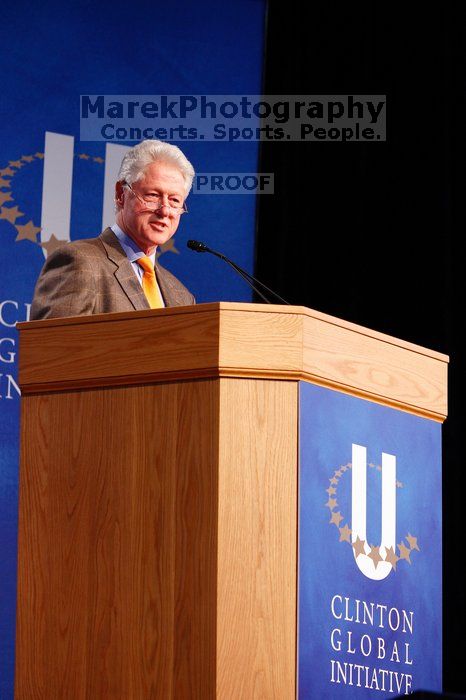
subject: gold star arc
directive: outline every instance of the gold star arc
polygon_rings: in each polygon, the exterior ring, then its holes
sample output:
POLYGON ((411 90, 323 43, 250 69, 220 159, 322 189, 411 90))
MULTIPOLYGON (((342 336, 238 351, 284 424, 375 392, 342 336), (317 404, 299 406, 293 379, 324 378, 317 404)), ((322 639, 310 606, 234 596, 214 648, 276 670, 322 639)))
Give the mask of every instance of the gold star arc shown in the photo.
POLYGON ((39 244, 42 248, 46 249, 47 255, 49 255, 54 252, 56 249, 61 247, 70 241, 62 239, 57 239, 53 233, 47 242, 39 244))
POLYGON ((19 210, 18 205, 13 207, 1 207, 0 212, 0 219, 4 219, 10 222, 10 223, 15 224, 17 218, 19 218, 25 214, 19 210))
POLYGON ((11 192, 1 192, 0 190, 0 206, 9 201, 14 201, 11 195, 11 192))
POLYGON ((157 253, 157 259, 162 253, 171 252, 177 254, 179 254, 179 250, 175 247, 175 240, 176 239, 172 238, 165 243, 160 246, 160 252, 157 253))
POLYGON ((15 202, 15 198, 13 195, 13 180, 18 171, 26 165, 33 163, 38 158, 44 158, 44 153, 38 153, 34 154, 24 154, 16 160, 12 160, 8 161, 8 166, 0 169, 0 213, 0 220, 6 220, 16 228, 16 235, 15 242, 19 242, 23 240, 29 240, 39 246, 37 238, 41 228, 36 226, 31 218, 26 224, 17 224, 17 219, 25 216, 24 212, 20 210, 20 206, 4 206, 5 204, 15 202), (9 189, 5 191, 1 189, 6 187, 9 189))
POLYGON ((418 545, 417 538, 408 533, 408 534, 405 539, 408 541, 409 546, 411 550, 415 550, 420 551, 420 549, 418 545))
POLYGON ((401 543, 397 545, 400 553, 399 559, 405 559, 410 564, 411 564, 410 555, 410 551, 402 541, 401 543))
POLYGON ((350 539, 351 534, 351 530, 346 523, 343 528, 339 528, 340 534, 339 542, 340 541, 346 541, 351 544, 351 537, 350 539))
POLYGON ((29 240, 35 243, 37 242, 37 236, 41 229, 42 228, 34 226, 33 222, 31 219, 27 224, 23 225, 15 225, 18 232, 18 234, 15 240, 17 242, 23 240, 29 240))
POLYGON ((343 517, 340 512, 332 512, 332 516, 330 521, 329 522, 334 524, 339 528, 340 523, 343 519, 343 517))
MULTIPOLYGON (((333 510, 339 505, 336 498, 337 490, 340 491, 339 482, 344 472, 352 468, 352 462, 348 463, 333 470, 332 477, 328 478, 329 486, 326 490, 328 497, 325 506, 329 508, 331 517, 329 523, 337 526, 340 535, 339 542, 346 541, 351 544, 356 558, 363 554, 372 560, 376 570, 380 562, 387 562, 396 572, 398 562, 403 559, 412 565, 411 556, 413 551, 421 551, 418 543, 418 539, 409 532, 400 543, 391 547, 371 545, 367 542, 354 534, 347 524, 340 528, 340 524, 345 521, 345 515, 340 511, 333 510), (395 549, 400 551, 398 556, 395 549)), ((370 461, 367 466, 372 467, 373 473, 382 472, 382 466, 370 461)), ((396 480, 396 488, 403 488, 404 484, 396 480)))
POLYGON ((392 546, 386 550, 385 561, 389 563, 393 568, 396 572, 396 566, 399 559, 396 554, 392 546))
POLYGON ((361 554, 365 554, 365 540, 361 540, 358 535, 355 540, 352 544, 356 558, 361 554))
POLYGON ((369 554, 367 556, 372 559, 372 560, 376 569, 379 563, 379 562, 383 560, 380 554, 379 547, 371 546, 371 550, 369 554))

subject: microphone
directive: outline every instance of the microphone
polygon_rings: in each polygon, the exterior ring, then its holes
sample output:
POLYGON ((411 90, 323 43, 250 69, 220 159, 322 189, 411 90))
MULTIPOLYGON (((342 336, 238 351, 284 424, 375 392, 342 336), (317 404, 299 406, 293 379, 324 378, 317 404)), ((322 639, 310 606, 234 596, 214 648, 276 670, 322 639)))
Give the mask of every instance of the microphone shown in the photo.
POLYGON ((261 298, 265 302, 270 304, 275 303, 268 298, 254 285, 259 285, 264 290, 268 292, 281 302, 287 305, 291 304, 269 288, 262 282, 251 275, 228 258, 223 254, 212 249, 202 242, 194 240, 187 240, 187 247, 196 252, 205 253, 210 253, 223 260, 231 266, 249 285, 261 298))
POLYGON ((188 240, 187 243, 187 247, 197 252, 211 252, 209 248, 203 243, 199 241, 193 240, 188 240))

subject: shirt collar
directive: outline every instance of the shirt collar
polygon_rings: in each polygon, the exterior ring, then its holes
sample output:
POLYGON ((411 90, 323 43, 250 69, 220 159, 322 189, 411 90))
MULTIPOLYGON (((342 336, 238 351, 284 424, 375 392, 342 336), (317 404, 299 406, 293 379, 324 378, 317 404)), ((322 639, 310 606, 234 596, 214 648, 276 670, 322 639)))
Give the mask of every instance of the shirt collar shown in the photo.
MULTIPOLYGON (((117 237, 129 261, 134 263, 139 258, 145 256, 144 252, 140 249, 133 239, 122 230, 117 223, 112 223, 114 224, 110 227, 117 237)), ((151 255, 147 255, 155 266, 156 254, 156 250, 151 255)))

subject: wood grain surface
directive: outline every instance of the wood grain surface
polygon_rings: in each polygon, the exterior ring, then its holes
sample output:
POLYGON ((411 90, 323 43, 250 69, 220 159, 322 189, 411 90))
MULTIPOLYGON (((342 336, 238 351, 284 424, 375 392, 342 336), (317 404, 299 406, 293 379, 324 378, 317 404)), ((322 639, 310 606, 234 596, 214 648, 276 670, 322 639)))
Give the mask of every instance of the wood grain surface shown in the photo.
POLYGON ((446 356, 301 307, 219 304, 20 324, 20 382, 22 395, 16 686, 16 700, 260 700, 290 700, 295 697, 298 380, 302 379, 442 421, 446 414, 446 356))
POLYGON ((217 537, 218 387, 211 381, 191 383, 31 396, 23 400, 20 499, 16 695, 17 700, 62 700, 215 698, 217 537))
POLYGON ((447 416, 447 376, 448 356, 303 307, 293 307, 221 303, 188 307, 35 322, 20 324, 20 362, 19 383, 24 394, 50 390, 137 384, 150 382, 213 377, 250 377, 309 381, 441 421, 447 416), (108 363, 108 347, 119 348, 108 363))
POLYGON ((297 535, 297 414, 298 404, 297 383, 261 380, 222 379, 220 396, 221 418, 219 468, 218 605, 217 698, 224 700, 294 700, 296 693, 295 675, 296 661, 297 535))
POLYGON ((16 700, 220 700, 291 699, 295 697, 296 581, 297 382, 224 379, 51 393, 23 397, 22 409, 16 682, 16 700))

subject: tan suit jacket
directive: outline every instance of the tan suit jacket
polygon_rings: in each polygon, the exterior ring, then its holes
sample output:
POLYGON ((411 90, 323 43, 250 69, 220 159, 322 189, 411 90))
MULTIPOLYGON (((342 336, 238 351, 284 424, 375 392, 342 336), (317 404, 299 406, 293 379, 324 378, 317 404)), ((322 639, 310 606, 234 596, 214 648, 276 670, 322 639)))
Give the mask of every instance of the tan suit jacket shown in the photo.
MULTIPOLYGON (((57 249, 47 258, 36 285, 30 316, 31 320, 50 318, 148 309, 149 306, 141 285, 124 251, 112 230, 108 228, 97 238, 80 240, 65 245, 57 249)), ((194 297, 175 276, 156 263, 155 267, 158 282, 166 307, 195 304, 194 297)))

